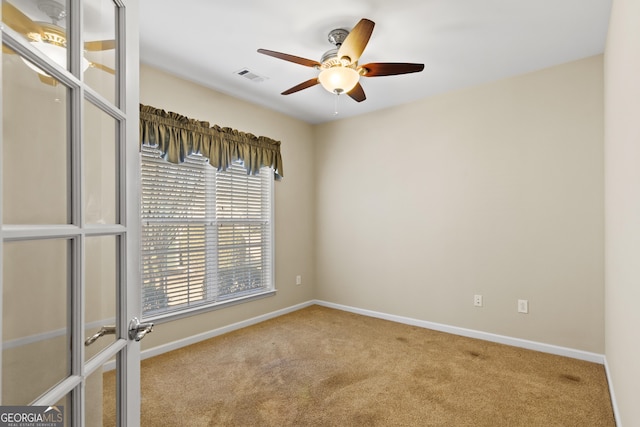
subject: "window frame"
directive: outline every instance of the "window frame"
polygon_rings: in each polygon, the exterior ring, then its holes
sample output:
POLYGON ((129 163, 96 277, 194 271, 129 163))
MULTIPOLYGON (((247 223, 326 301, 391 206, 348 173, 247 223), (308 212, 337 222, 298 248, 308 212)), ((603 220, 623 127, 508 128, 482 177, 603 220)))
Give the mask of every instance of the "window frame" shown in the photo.
MULTIPOLYGON (((238 219, 218 219, 215 203, 205 202, 207 210, 213 208, 213 212, 207 212, 208 217, 202 220, 205 225, 207 238, 214 236, 213 243, 206 247, 205 260, 205 282, 203 286, 205 295, 202 302, 162 312, 144 312, 144 305, 141 309, 143 320, 161 323, 256 300, 275 295, 277 291, 275 285, 275 225, 274 214, 275 196, 274 191, 273 168, 269 166, 264 166, 260 169, 261 177, 261 189, 266 183, 268 190, 268 210, 267 237, 268 253, 266 262, 269 270, 266 276, 269 284, 257 291, 233 296, 220 298, 217 293, 212 297, 207 297, 206 293, 219 286, 219 267, 218 250, 219 246, 218 229, 221 224, 252 222, 244 218, 238 219)), ((207 159, 195 153, 195 156, 202 162, 205 175, 212 175, 211 182, 205 182, 205 198, 216 197, 217 176, 230 171, 218 171, 209 164, 207 159)), ((145 301, 144 278, 144 257, 141 255, 141 302, 145 301)), ((151 149, 156 151, 155 155, 162 156, 155 146, 143 145, 140 155, 141 166, 145 158, 145 152, 151 149)), ((167 163, 161 158, 156 157, 150 160, 156 162, 163 162, 170 167, 178 167, 182 164, 167 163)), ((141 219, 141 238, 145 238, 144 225, 147 221, 142 212, 141 219)), ((231 166, 236 168, 235 172, 237 177, 237 167, 243 163, 238 160, 231 166)), ((163 220, 156 220, 154 224, 160 224, 163 220)), ((140 195, 142 205, 143 188, 140 195)), ((184 224, 189 224, 188 219, 184 224)), ((141 206, 141 211, 145 208, 141 206)))

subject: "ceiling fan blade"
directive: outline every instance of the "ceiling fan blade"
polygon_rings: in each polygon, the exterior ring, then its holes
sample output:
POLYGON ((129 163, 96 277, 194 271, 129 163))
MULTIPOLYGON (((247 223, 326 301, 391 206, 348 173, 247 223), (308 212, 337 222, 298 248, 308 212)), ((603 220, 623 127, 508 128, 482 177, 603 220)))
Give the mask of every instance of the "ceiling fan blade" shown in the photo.
POLYGON ((90 67, 99 69, 108 73, 115 75, 115 70, 109 67, 99 63, 94 62, 90 62, 90 67))
POLYGON ((404 74, 419 72, 423 71, 424 67, 424 64, 410 63, 370 63, 358 67, 364 77, 386 76, 404 74))
POLYGON ((116 48, 115 40, 99 40, 97 41, 91 41, 85 42, 84 47, 87 51, 98 51, 111 50, 116 48))
POLYGON ((318 78, 313 78, 309 80, 299 84, 283 92, 282 91, 282 95, 288 95, 299 91, 310 87, 314 86, 319 83, 319 82, 318 78))
POLYGON ((355 86, 351 91, 346 94, 353 99, 358 102, 363 102, 366 98, 366 96, 362 87, 359 82, 355 85, 355 86))
POLYGON ((345 39, 338 51, 338 58, 342 59, 347 58, 350 64, 357 62, 364 50, 369 40, 375 25, 373 21, 366 19, 361 19, 355 27, 351 31, 345 39))
POLYGON ((322 65, 317 61, 312 60, 296 56, 278 52, 264 49, 258 49, 257 52, 280 59, 299 64, 305 66, 312 67, 316 67, 318 68, 322 65))
POLYGON ((2 18, 5 23, 16 31, 26 35, 30 33, 42 33, 42 28, 9 2, 4 0, 2 2, 2 18))

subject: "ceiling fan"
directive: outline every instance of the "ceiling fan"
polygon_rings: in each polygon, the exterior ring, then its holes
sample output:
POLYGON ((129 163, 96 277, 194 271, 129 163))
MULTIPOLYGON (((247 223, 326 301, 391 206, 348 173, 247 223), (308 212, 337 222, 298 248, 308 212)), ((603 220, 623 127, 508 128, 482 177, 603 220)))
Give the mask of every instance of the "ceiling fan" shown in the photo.
MULTIPOLYGON (((67 56, 66 52, 67 42, 65 29, 59 26, 58 22, 66 17, 66 12, 63 5, 53 0, 38 0, 37 7, 51 19, 52 23, 34 21, 6 0, 2 0, 2 19, 9 27, 22 34, 37 48, 46 54, 62 67, 66 67, 67 56)), ((115 49, 115 40, 86 41, 83 48, 87 51, 102 51, 115 49)), ((55 86, 57 81, 42 70, 29 62, 25 61, 28 66, 37 72, 40 79, 43 83, 55 86)), ((83 57, 82 62, 83 71, 90 67, 96 68, 115 75, 115 70, 105 65, 90 61, 83 57)), ((3 45, 3 51, 9 53, 13 52, 3 45)))
POLYGON ((358 61, 366 46, 372 33, 375 23, 367 19, 361 19, 355 27, 350 31, 343 29, 335 29, 329 32, 328 41, 337 47, 326 52, 322 57, 320 62, 270 50, 258 49, 259 53, 320 70, 318 77, 313 78, 297 85, 283 92, 282 95, 288 95, 313 86, 320 84, 328 91, 338 95, 345 93, 358 102, 364 101, 366 97, 363 89, 359 82, 360 77, 370 77, 387 76, 419 72, 424 69, 424 64, 408 63, 369 63, 362 65, 358 65, 358 61))

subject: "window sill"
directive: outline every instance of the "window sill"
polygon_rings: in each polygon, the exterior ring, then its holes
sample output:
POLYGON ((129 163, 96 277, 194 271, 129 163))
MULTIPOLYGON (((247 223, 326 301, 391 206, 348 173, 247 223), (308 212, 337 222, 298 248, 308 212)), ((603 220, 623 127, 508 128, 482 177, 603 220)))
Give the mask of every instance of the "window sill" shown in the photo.
POLYGON ((151 322, 155 324, 160 324, 196 315, 202 314, 207 312, 225 308, 232 306, 249 302, 276 295, 277 290, 275 289, 247 296, 240 297, 233 299, 226 300, 222 302, 206 305, 196 307, 159 315, 143 316, 142 321, 147 322, 151 322))

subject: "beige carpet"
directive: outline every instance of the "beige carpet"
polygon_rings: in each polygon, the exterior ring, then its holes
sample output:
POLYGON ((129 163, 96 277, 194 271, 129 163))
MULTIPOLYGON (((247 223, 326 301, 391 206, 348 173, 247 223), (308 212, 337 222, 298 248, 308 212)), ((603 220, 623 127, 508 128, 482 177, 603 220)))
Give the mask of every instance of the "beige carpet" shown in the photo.
MULTIPOLYGON (((142 361, 142 426, 581 426, 615 426, 604 369, 601 365, 433 331, 316 306, 302 310, 150 359, 142 361)), ((105 374, 105 387, 114 390, 113 373, 105 374)), ((113 420, 105 419, 105 425, 113 425, 113 420)))

